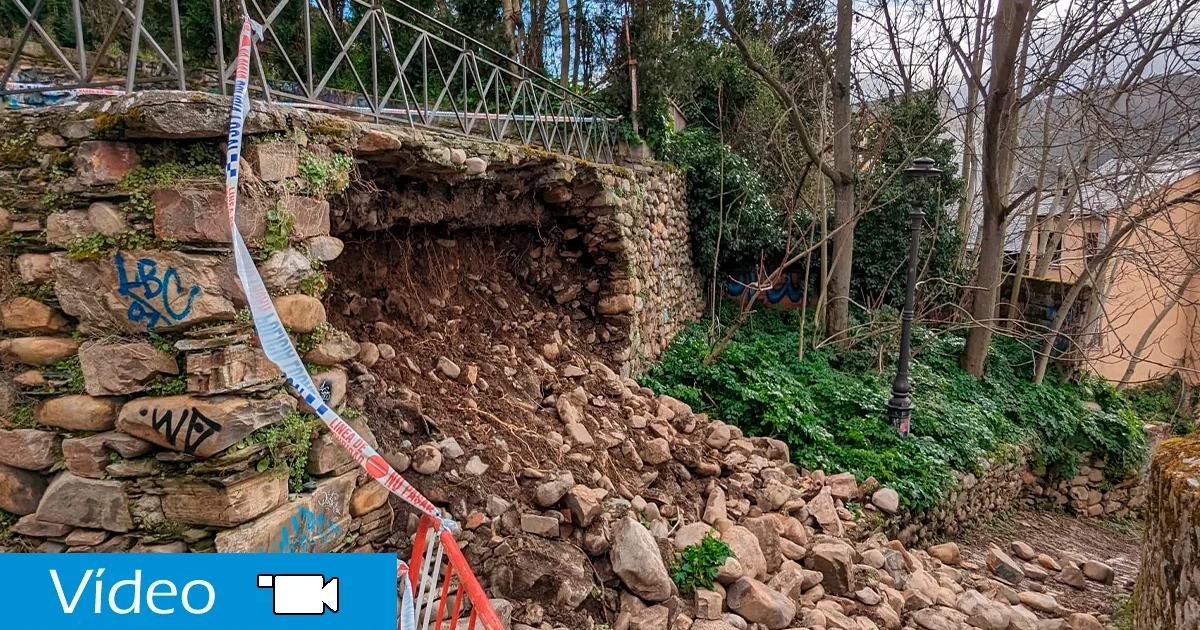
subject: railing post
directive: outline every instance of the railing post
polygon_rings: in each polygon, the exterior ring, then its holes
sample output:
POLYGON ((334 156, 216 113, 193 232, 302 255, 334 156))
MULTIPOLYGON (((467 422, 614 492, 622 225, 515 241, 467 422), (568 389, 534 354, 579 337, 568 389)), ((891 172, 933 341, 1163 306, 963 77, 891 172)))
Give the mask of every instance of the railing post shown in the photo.
POLYGON ((182 49, 182 38, 179 7, 178 0, 170 0, 171 15, 173 30, 173 34, 179 89, 184 92, 187 88, 182 49))
POLYGON ((135 82, 138 56, 142 32, 142 25, 144 6, 145 0, 136 0, 135 5, 133 21, 131 25, 131 40, 129 54, 127 61, 126 93, 132 93, 135 82))

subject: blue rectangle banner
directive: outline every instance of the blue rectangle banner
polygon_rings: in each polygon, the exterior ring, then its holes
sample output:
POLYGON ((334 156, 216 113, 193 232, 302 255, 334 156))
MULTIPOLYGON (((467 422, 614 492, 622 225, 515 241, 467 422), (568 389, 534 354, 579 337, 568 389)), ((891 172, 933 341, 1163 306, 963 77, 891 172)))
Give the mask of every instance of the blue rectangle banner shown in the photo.
POLYGON ((397 627, 396 555, 382 554, 0 554, 0 599, 5 603, 4 627, 65 630, 238 630, 246 628, 286 628, 290 630, 347 629, 391 630, 397 627))

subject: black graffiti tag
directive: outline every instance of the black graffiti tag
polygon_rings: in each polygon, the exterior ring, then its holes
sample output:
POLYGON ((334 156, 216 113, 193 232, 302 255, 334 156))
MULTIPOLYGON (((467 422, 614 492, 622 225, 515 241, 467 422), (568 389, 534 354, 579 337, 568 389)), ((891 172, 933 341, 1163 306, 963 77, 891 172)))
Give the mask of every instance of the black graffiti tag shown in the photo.
POLYGON ((150 410, 142 409, 138 412, 143 416, 151 413, 151 427, 165 436, 171 444, 178 445, 178 436, 184 431, 184 441, 182 447, 184 453, 193 454, 202 443, 222 429, 221 424, 204 416, 198 409, 194 408, 179 410, 179 419, 175 422, 175 414, 177 410, 169 409, 164 410, 156 409, 150 410))

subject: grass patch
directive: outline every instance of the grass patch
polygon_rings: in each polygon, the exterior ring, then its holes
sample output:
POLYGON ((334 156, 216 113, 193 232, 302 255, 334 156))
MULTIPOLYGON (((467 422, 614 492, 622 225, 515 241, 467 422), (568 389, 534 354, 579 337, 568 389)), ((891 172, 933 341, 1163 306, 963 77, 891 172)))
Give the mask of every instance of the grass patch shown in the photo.
POLYGON ((1105 471, 1116 480, 1141 466, 1147 449, 1141 422, 1113 387, 1099 380, 1058 383, 1053 375, 1042 386, 1031 383, 1032 352, 1014 340, 996 336, 984 380, 977 380, 957 367, 963 338, 920 328, 914 331, 913 396, 912 437, 902 440, 886 418, 884 404, 890 395, 894 366, 879 367, 879 354, 876 348, 857 347, 838 355, 831 347, 806 351, 803 360, 797 360, 799 313, 768 311, 755 314, 712 365, 702 364, 710 348, 703 324, 682 332, 642 382, 659 394, 669 394, 752 435, 774 436, 788 443, 796 465, 833 472, 851 471, 861 480, 871 476, 898 491, 906 505, 916 509, 933 507, 955 482, 954 470, 976 472, 983 457, 1007 452, 1013 444, 1032 444, 1034 465, 1045 466, 1050 477, 1069 478, 1075 474, 1082 452, 1102 457, 1110 464, 1105 471), (1082 406, 1084 401, 1098 402, 1101 411, 1091 411, 1082 406))

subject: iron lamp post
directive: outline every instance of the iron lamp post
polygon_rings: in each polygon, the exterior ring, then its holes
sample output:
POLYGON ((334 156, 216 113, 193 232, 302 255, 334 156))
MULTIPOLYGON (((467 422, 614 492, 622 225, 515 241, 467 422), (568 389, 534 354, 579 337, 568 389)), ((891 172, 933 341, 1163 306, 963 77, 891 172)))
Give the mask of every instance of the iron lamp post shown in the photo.
POLYGON ((904 170, 905 176, 917 183, 916 199, 911 206, 909 214, 910 228, 908 271, 904 306, 901 316, 901 337, 897 371, 892 388, 892 397, 886 404, 889 418, 903 439, 909 435, 912 406, 909 396, 912 390, 909 374, 912 325, 914 316, 915 286, 918 272, 919 244, 928 182, 940 176, 941 171, 937 168, 933 159, 925 157, 913 159, 912 165, 904 170))

